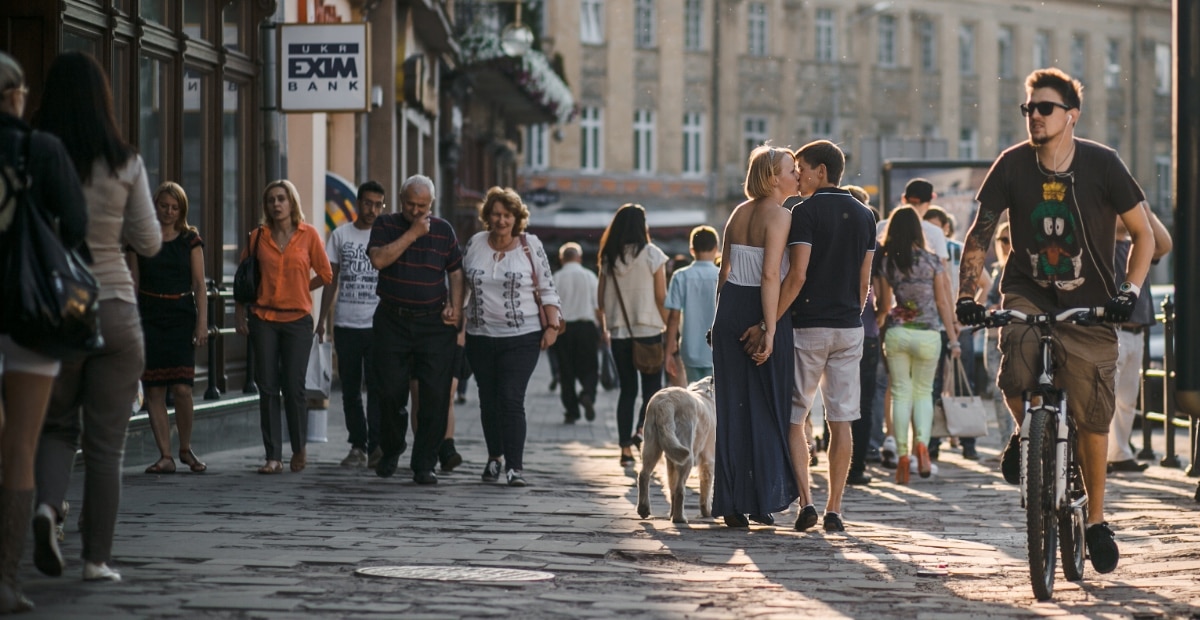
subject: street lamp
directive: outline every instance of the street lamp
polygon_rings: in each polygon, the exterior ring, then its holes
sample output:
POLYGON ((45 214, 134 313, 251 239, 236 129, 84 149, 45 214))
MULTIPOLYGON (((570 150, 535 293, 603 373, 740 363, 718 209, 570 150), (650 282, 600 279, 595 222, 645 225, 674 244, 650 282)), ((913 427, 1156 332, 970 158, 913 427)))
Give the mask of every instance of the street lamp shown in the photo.
POLYGON ((504 27, 500 37, 500 45, 505 54, 511 56, 522 56, 531 49, 534 41, 534 34, 530 28, 521 22, 522 0, 493 0, 499 2, 506 2, 510 1, 515 3, 515 17, 513 22, 504 27))

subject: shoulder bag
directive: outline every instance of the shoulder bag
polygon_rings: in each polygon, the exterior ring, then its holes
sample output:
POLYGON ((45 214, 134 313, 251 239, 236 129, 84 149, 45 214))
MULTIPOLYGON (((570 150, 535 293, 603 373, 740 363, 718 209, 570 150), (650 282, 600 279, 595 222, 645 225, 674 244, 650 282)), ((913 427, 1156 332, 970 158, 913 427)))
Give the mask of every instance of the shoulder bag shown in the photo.
POLYGON ((7 186, 13 219, 4 235, 3 252, 3 284, 5 292, 0 322, 16 344, 61 359, 74 353, 96 351, 104 346, 99 319, 99 284, 76 250, 64 246, 47 212, 34 202, 31 192, 32 180, 27 170, 32 136, 27 134, 24 152, 19 154, 16 169, 5 167, 3 172, 7 186))
POLYGON ((639 342, 633 335, 632 326, 625 307, 615 273, 610 268, 610 274, 622 313, 633 342, 633 360, 635 368, 643 374, 655 374, 660 373, 665 361, 665 349, 662 343, 647 343, 639 342))
POLYGON ((261 235, 261 227, 257 227, 251 234, 251 250, 245 259, 239 264, 234 277, 233 290, 234 299, 237 303, 250 304, 257 302, 258 293, 261 277, 257 259, 257 246, 258 240, 261 235))
POLYGON ((972 394, 963 363, 961 359, 956 359, 952 362, 956 370, 951 370, 951 361, 947 360, 945 371, 943 396, 935 403, 932 437, 955 437, 964 438, 983 437, 987 435, 987 427, 988 413, 980 397, 972 394))
POLYGON ((537 273, 537 267, 533 259, 530 247, 525 233, 520 233, 519 238, 524 253, 529 262, 531 269, 533 292, 533 297, 538 308, 539 322, 543 330, 552 326, 560 334, 564 332, 566 327, 560 312, 559 320, 557 324, 551 325, 546 311, 541 299, 539 280, 537 273))

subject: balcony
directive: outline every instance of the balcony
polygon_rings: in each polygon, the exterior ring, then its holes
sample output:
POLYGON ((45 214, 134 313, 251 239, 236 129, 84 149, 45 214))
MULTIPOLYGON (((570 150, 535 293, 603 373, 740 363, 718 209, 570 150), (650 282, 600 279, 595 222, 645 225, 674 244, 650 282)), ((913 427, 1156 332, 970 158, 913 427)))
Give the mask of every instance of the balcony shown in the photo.
POLYGON ((516 124, 565 123, 570 121, 575 111, 574 99, 564 80, 544 54, 539 51, 536 38, 531 48, 518 56, 506 52, 501 42, 502 24, 511 22, 504 13, 507 8, 493 2, 456 2, 456 29, 461 55, 461 68, 472 80, 478 94, 498 105, 508 121, 516 124))

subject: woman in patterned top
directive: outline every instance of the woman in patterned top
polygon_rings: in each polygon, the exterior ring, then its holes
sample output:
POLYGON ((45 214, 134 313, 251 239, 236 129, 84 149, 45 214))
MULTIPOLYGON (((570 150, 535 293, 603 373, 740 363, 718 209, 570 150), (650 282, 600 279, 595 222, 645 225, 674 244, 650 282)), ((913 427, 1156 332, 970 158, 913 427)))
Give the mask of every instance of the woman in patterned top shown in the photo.
POLYGON ((526 439, 525 394, 540 353, 554 344, 559 332, 556 328, 543 329, 540 321, 538 303, 542 304, 550 326, 561 326, 561 305, 544 248, 536 236, 524 233, 530 212, 517 193, 509 188, 493 187, 486 194, 479 216, 486 230, 475 234, 467 242, 463 257, 465 355, 476 376, 483 429, 488 450, 488 460, 481 478, 487 482, 499 481, 502 463, 508 486, 526 486, 523 474, 523 452, 526 439))
POLYGON ((940 324, 945 326, 953 357, 959 356, 957 331, 951 307, 949 281, 940 259, 926 248, 919 216, 912 207, 900 207, 893 212, 885 233, 881 271, 883 278, 879 293, 880 310, 877 320, 887 327, 884 346, 891 382, 893 426, 900 456, 896 474, 897 483, 907 484, 910 471, 909 438, 910 422, 915 428, 916 443, 914 451, 920 477, 929 477, 933 471, 927 445, 931 435, 933 414, 932 388, 941 346, 940 324))
POLYGON ((166 398, 168 388, 174 399, 176 422, 179 434, 179 459, 193 472, 204 472, 207 466, 198 459, 191 449, 193 418, 193 386, 195 370, 195 347, 207 345, 207 301, 204 269, 203 242, 195 229, 187 223, 188 200, 183 188, 176 183, 168 181, 159 186, 154 194, 155 213, 163 235, 163 249, 154 257, 143 257, 130 252, 128 257, 138 291, 138 301, 145 336, 146 366, 141 379, 145 392, 151 426, 161 458, 146 469, 146 473, 166 474, 175 472, 176 466, 170 451, 170 435, 166 398))

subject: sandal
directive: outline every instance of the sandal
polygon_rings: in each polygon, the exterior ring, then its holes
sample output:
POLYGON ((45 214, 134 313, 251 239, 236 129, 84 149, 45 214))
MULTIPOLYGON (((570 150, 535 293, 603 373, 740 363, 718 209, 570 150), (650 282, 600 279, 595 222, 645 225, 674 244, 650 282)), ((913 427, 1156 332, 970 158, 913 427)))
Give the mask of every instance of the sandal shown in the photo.
POLYGON ((175 473, 176 469, 174 460, 169 456, 162 456, 160 459, 150 466, 145 469, 145 473, 152 474, 170 474, 175 473))
POLYGON ((280 474, 284 470, 281 462, 277 460, 268 460, 265 465, 257 469, 259 474, 280 474))
POLYGON ((300 452, 294 453, 290 461, 290 467, 291 471, 297 473, 303 471, 306 466, 306 450, 301 450, 300 452))
POLYGON ((186 450, 180 450, 179 457, 180 462, 188 466, 191 472, 196 473, 201 473, 207 471, 207 465, 199 460, 191 449, 186 450))

